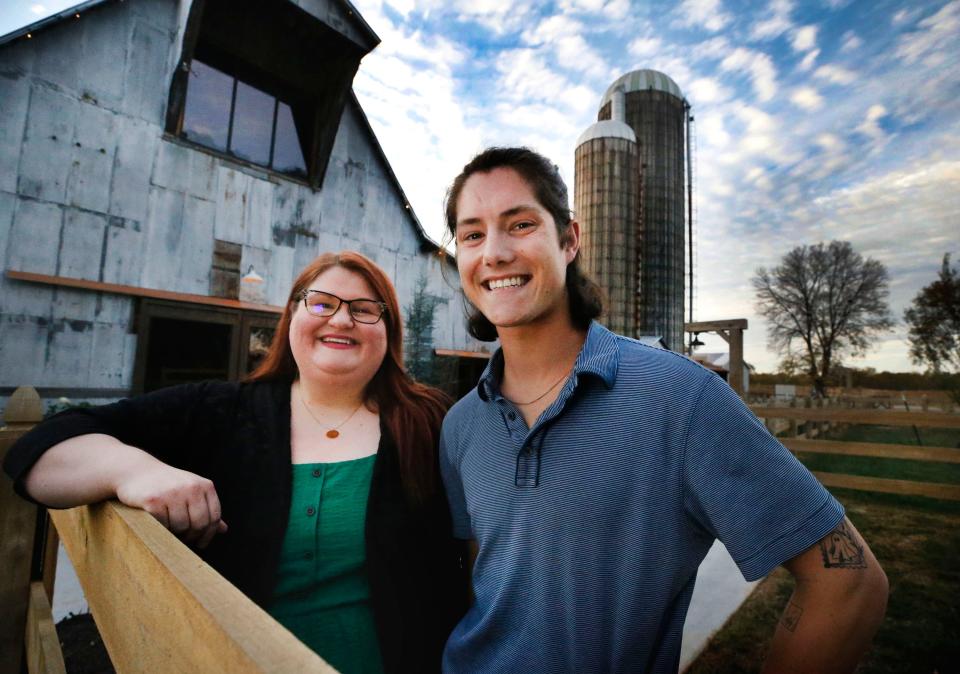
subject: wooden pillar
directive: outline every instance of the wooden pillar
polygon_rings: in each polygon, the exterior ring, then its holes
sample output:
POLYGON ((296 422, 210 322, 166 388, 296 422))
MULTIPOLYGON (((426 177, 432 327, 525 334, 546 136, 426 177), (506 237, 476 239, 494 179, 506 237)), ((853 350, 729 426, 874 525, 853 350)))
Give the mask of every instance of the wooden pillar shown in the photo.
POLYGON ((729 346, 730 350, 729 373, 729 383, 732 389, 742 397, 745 395, 743 372, 744 367, 743 354, 743 330, 738 328, 733 328, 729 330, 729 346))
POLYGON ((727 342, 730 350, 729 369, 727 380, 732 389, 742 397, 746 396, 744 377, 743 331, 748 328, 748 321, 744 319, 730 319, 714 321, 692 322, 684 324, 685 331, 694 333, 707 332, 713 332, 717 334, 727 342))

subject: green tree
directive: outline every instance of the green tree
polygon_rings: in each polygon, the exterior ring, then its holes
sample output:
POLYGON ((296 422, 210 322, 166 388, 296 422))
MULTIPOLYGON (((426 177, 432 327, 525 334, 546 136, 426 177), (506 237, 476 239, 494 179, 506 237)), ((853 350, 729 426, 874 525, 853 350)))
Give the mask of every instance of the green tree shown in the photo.
POLYGON ((425 273, 421 273, 415 288, 413 300, 406 311, 404 347, 407 371, 415 380, 425 383, 436 384, 435 357, 433 350, 433 335, 436 307, 447 300, 427 291, 427 278, 425 273))
POLYGON ((768 345, 782 355, 785 366, 794 365, 800 358, 817 394, 823 395, 831 368, 841 362, 844 356, 866 353, 870 337, 892 327, 893 322, 887 301, 889 295, 887 270, 879 261, 863 257, 847 242, 833 241, 828 244, 805 245, 794 248, 785 255, 778 266, 771 269, 759 267, 753 280, 758 311, 767 320, 768 345))
POLYGON ((910 355, 913 362, 919 365, 925 365, 935 373, 951 370, 960 370, 960 275, 956 267, 950 267, 950 255, 945 253, 938 277, 935 281, 921 290, 914 298, 911 305, 904 313, 904 319, 909 328, 910 355))

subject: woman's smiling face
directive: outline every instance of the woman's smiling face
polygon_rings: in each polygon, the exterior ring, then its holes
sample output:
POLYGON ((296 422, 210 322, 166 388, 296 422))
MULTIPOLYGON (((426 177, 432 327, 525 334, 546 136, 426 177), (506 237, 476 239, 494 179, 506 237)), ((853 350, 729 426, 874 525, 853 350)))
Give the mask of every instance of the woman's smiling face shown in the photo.
MULTIPOLYGON (((372 324, 355 321, 346 303, 342 304, 332 316, 322 317, 309 313, 301 299, 291 319, 289 338, 291 350, 302 379, 328 379, 332 377, 343 377, 353 383, 365 385, 371 380, 381 365, 387 350, 387 327, 383 318, 372 324)), ((365 299, 381 301, 367 280, 360 274, 340 266, 333 266, 321 273, 311 281, 307 288, 329 293, 345 300, 365 299)))

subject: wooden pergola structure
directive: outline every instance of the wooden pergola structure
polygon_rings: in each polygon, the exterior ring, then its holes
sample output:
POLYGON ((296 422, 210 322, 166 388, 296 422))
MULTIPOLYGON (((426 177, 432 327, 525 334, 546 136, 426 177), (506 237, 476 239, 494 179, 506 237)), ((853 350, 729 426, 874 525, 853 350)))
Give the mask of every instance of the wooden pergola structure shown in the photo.
POLYGON ((748 327, 748 319, 729 319, 722 320, 685 323, 684 328, 685 332, 694 334, 712 332, 717 334, 729 344, 730 360, 728 378, 728 384, 742 397, 744 393, 743 369, 744 365, 743 352, 743 333, 748 327))

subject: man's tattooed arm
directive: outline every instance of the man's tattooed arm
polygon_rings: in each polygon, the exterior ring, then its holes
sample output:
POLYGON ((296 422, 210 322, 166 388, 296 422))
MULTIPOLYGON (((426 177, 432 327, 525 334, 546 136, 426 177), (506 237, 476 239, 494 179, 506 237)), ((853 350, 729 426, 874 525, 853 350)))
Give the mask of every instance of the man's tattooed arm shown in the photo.
POLYGON ((866 568, 863 545, 858 539, 859 538, 847 525, 845 519, 829 534, 819 542, 824 568, 836 568, 859 569, 866 568))
POLYGON ((883 618, 888 588, 886 577, 868 545, 849 521, 844 519, 829 534, 783 565, 796 579, 796 586, 777 626, 763 672, 808 672, 818 674, 853 671, 883 618))
POLYGON ((791 632, 794 632, 802 614, 803 610, 800 606, 792 601, 790 601, 782 616, 781 623, 785 628, 791 632))

